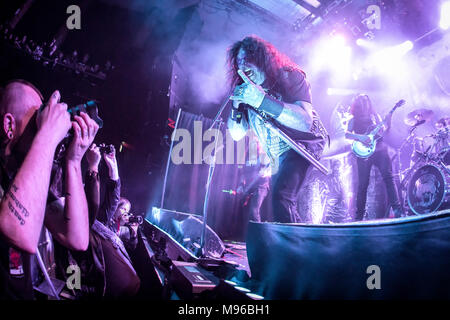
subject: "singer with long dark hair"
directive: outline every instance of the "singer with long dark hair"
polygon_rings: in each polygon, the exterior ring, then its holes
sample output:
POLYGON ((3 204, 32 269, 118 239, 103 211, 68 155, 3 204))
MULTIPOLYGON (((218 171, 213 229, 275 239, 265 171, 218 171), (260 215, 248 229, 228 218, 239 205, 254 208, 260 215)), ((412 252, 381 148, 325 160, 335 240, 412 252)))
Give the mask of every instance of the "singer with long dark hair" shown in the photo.
POLYGON ((297 209, 297 202, 300 189, 310 163, 297 153, 291 147, 268 128, 262 119, 268 118, 298 143, 302 144, 316 159, 320 158, 326 139, 328 135, 312 105, 310 86, 303 71, 285 55, 281 53, 270 43, 256 36, 249 36, 240 41, 236 42, 228 51, 229 75, 232 92, 233 107, 228 120, 228 127, 234 140, 241 140, 246 134, 248 129, 253 130, 272 162, 272 173, 273 216, 275 221, 286 223, 300 221, 297 209))

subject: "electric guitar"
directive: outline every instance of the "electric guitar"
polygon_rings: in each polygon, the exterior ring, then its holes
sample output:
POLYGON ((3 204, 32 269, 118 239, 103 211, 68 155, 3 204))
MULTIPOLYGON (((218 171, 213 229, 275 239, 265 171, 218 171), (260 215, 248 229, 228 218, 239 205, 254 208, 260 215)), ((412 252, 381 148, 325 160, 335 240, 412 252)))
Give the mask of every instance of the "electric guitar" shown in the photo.
POLYGON ((375 152, 378 138, 381 138, 381 135, 375 138, 377 134, 380 130, 385 124, 389 114, 390 115, 399 107, 405 104, 406 101, 402 99, 402 100, 398 101, 392 109, 384 119, 375 128, 365 135, 371 140, 367 143, 360 142, 362 141, 357 140, 360 135, 348 133, 346 137, 352 139, 356 140, 352 144, 352 150, 354 154, 358 157, 363 158, 368 158, 375 152))

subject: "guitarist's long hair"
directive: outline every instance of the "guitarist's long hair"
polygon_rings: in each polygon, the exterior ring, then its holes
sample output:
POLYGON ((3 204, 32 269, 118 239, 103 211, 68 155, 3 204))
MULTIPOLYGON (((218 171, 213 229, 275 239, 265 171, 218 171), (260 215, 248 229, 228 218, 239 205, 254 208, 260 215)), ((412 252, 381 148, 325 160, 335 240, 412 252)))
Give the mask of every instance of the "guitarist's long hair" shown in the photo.
POLYGON ((265 40, 254 35, 246 37, 242 40, 235 43, 228 49, 227 58, 229 73, 228 75, 231 89, 243 82, 241 78, 238 74, 237 56, 240 49, 243 48, 247 55, 247 60, 264 72, 266 77, 265 84, 268 88, 272 88, 282 76, 282 73, 286 71, 299 71, 305 74, 298 65, 294 63, 291 59, 276 49, 272 44, 265 40))
POLYGON ((358 94, 353 100, 350 109, 350 113, 357 119, 371 119, 376 118, 376 113, 373 108, 372 103, 368 95, 364 94, 358 94))

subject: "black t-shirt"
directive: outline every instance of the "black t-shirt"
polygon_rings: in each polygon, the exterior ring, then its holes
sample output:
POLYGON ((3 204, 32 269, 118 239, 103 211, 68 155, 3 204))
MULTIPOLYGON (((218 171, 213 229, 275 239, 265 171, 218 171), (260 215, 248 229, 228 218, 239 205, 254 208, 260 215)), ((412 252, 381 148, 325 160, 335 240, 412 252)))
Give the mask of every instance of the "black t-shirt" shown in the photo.
POLYGON ((23 275, 17 277, 10 274, 10 246, 2 239, 0 239, 0 300, 30 300, 34 299, 31 275, 31 255, 23 252, 21 253, 24 272, 23 275))
POLYGON ((290 70, 285 70, 280 77, 276 83, 270 88, 268 88, 268 93, 273 96, 277 98, 281 98, 283 102, 289 103, 293 103, 297 101, 304 101, 310 103, 312 103, 311 89, 309 84, 304 73, 298 70, 288 71, 290 70))

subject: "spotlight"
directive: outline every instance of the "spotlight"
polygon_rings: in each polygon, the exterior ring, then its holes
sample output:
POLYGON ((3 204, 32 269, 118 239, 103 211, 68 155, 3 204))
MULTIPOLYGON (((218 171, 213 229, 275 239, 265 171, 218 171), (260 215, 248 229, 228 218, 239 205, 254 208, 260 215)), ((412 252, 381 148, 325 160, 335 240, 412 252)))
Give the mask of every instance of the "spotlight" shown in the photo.
POLYGON ((346 38, 340 35, 334 35, 326 44, 323 54, 325 54, 330 66, 336 68, 340 71, 346 67, 351 61, 352 50, 346 43, 346 38))
POLYGON ((161 218, 161 212, 159 208, 155 207, 153 207, 152 210, 152 217, 153 221, 155 221, 159 223, 161 218))
POLYGON ((449 29, 450 25, 450 1, 449 1, 442 3, 441 9, 440 28, 444 30, 445 30, 449 29))
POLYGON ((373 49, 375 47, 374 43, 366 39, 360 38, 356 40, 356 44, 361 47, 369 49, 373 49))
POLYGON ((408 40, 398 46, 399 49, 402 55, 403 55, 410 51, 414 48, 414 46, 413 42, 408 40))
POLYGON ((251 293, 246 293, 247 296, 254 300, 263 300, 264 298, 263 296, 251 293))
POLYGON ((357 90, 352 89, 336 88, 328 88, 327 91, 327 95, 332 96, 342 96, 353 95, 357 93, 357 90))
POLYGON ((367 67, 375 67, 379 69, 379 70, 392 71, 396 70, 404 55, 413 49, 414 45, 412 41, 407 41, 395 46, 386 48, 372 54, 369 58, 367 62, 367 67))
POLYGON ((375 49, 375 43, 369 39, 360 38, 356 40, 356 45, 362 48, 370 49, 371 50, 375 49))

